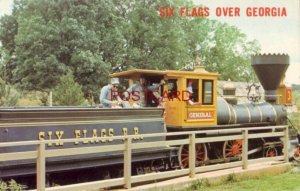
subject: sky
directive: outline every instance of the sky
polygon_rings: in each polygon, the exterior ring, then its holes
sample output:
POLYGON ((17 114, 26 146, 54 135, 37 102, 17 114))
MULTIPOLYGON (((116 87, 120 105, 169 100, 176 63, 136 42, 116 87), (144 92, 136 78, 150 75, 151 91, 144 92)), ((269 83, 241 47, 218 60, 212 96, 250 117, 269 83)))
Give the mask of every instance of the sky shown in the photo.
MULTIPOLYGON (((300 84, 300 0, 194 0, 196 8, 202 4, 208 7, 210 14, 208 18, 217 20, 237 27, 244 33, 246 34, 249 40, 257 39, 261 46, 261 53, 284 53, 290 55, 290 65, 287 71, 285 82, 289 85, 293 83, 300 84), (287 17, 246 17, 246 8, 251 7, 275 7, 281 9, 286 8, 287 17), (221 16, 217 17, 215 12, 218 7, 222 8, 235 7, 240 8, 240 16, 234 17, 221 16)), ((13 0, 0 0, 0 16, 7 14, 11 14, 11 11, 13 0)))
POLYGON ((0 0, 0 16, 4 15, 5 14, 11 14, 12 7, 13 1, 14 0, 0 0))
POLYGON ((237 27, 244 33, 246 34, 249 40, 257 39, 261 46, 261 53, 284 53, 289 55, 290 59, 290 65, 287 71, 285 80, 287 84, 295 83, 300 84, 300 0, 194 0, 197 8, 201 4, 208 6, 210 14, 208 18, 217 20, 237 27), (246 17, 246 10, 249 6, 251 8, 256 7, 274 7, 283 9, 283 7, 286 9, 287 17, 246 17), (229 17, 224 15, 217 17, 216 14, 216 9, 219 7, 236 7, 240 8, 240 17, 229 17))

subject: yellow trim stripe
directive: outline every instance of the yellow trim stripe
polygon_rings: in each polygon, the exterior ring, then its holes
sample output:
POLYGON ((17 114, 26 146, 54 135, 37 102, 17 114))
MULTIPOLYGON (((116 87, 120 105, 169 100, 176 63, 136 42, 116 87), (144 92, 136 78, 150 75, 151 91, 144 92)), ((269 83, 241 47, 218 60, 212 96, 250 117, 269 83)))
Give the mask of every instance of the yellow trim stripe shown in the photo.
MULTIPOLYGON (((2 121, 6 121, 18 119, 18 120, 22 119, 26 120, 27 119, 33 119, 31 120, 40 119, 40 120, 47 119, 69 119, 71 118, 76 119, 74 118, 82 119, 86 119, 84 118, 88 119, 105 117, 106 119, 107 117, 114 118, 120 118, 120 114, 119 116, 100 116, 84 117, 74 117, 76 116, 70 117, 52 117, 30 118, 17 118, 13 117, 7 118, 3 118, 3 120, 0 116, 0 122, 2 121)), ((126 116, 122 115, 121 117, 130 117, 134 116, 134 117, 138 116, 143 117, 154 117, 159 115, 136 115, 126 116)))
MULTIPOLYGON (((84 112, 89 113, 93 112, 96 113, 104 113, 102 112, 109 113, 123 112, 127 113, 129 111, 139 111, 139 109, 131 110, 132 109, 124 109, 126 110, 120 109, 103 109, 87 111, 85 110, 76 110, 76 111, 69 109, 71 110, 65 109, 67 110, 42 110, 28 111, 17 110, 11 109, 11 112, 10 110, 4 111, 0 109, 0 114, 5 113, 3 114, 22 113, 67 113, 65 112, 72 113, 80 113, 84 112)), ((155 110, 156 109, 147 110, 149 109, 142 110, 144 109, 140 109, 142 111, 148 111, 146 112, 153 111, 159 111, 159 109, 155 110)))
POLYGON ((69 125, 76 125, 95 124, 102 124, 109 123, 113 124, 120 123, 127 123, 146 122, 163 122, 163 118, 152 118, 150 119, 133 119, 127 120, 129 119, 123 120, 105 120, 87 121, 76 121, 58 122, 44 122, 26 123, 21 123, 23 122, 17 123, 4 123, 0 124, 0 127, 18 127, 37 126, 53 126, 60 125, 58 126, 69 125))

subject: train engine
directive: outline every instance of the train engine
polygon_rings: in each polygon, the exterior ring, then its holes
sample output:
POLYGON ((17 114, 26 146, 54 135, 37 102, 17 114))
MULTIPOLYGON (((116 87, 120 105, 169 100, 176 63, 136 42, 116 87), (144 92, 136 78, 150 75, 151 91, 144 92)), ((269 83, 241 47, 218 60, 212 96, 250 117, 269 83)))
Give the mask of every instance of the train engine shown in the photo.
MULTIPOLYGON (((214 129, 223 129, 252 128, 264 126, 279 125, 283 125, 287 124, 287 114, 285 105, 291 104, 291 90, 280 83, 289 64, 289 57, 286 55, 267 55, 257 55, 252 57, 252 65, 265 91, 265 101, 260 100, 260 95, 255 93, 257 86, 249 87, 249 93, 244 97, 248 97, 249 102, 245 104, 238 104, 229 100, 227 95, 218 96, 217 93, 218 74, 206 71, 201 65, 196 63, 196 67, 194 71, 180 71, 168 70, 164 71, 146 70, 133 70, 112 74, 112 77, 127 78, 130 84, 142 75, 146 77, 149 85, 157 83, 163 79, 167 82, 159 91, 164 104, 165 112, 165 124, 168 132, 185 131, 192 131, 214 129), (252 87, 255 91, 250 91, 252 87)), ((238 160, 242 151, 242 140, 232 140, 234 141, 219 142, 208 144, 204 144, 200 143, 196 145, 198 164, 209 163, 213 161, 228 160, 232 159, 238 160)), ((249 144, 248 153, 250 157, 261 157, 276 156, 282 153, 282 142, 278 137, 271 139, 260 139, 252 140, 249 144)), ((179 149, 178 154, 178 160, 181 167, 188 167, 187 161, 188 145, 178 145, 179 149)), ((158 101, 150 98, 154 96, 148 96, 147 104, 149 107, 158 105, 158 101)), ((197 136, 203 137, 214 136, 217 134, 205 134, 197 136)))

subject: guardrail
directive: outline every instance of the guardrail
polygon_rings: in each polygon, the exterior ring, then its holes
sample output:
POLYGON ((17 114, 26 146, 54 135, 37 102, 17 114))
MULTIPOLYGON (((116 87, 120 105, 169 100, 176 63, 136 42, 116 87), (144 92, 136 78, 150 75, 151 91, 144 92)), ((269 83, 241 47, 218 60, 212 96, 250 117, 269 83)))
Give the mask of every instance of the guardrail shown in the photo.
MULTIPOLYGON (((188 132, 165 133, 151 134, 143 134, 143 137, 174 136, 183 135, 187 135, 188 139, 181 139, 153 142, 133 143, 132 140, 137 137, 133 135, 125 136, 113 136, 114 140, 119 139, 124 139, 124 144, 104 146, 83 147, 51 150, 47 150, 45 145, 51 143, 57 143, 57 140, 28 141, 22 142, 10 142, 0 143, 0 147, 10 147, 32 145, 36 145, 36 151, 32 151, 11 153, 4 153, 0 154, 0 161, 20 160, 31 159, 36 159, 37 172, 37 191, 48 191, 85 190, 116 186, 122 186, 125 188, 130 188, 133 183, 170 178, 187 175, 192 178, 198 173, 208 171, 242 166, 243 169, 247 169, 248 165, 253 163, 269 161, 282 160, 287 163, 289 159, 288 152, 289 139, 288 132, 288 126, 267 126, 269 127, 247 128, 242 128, 218 130, 192 131, 188 132), (124 151, 124 177, 106 180, 55 187, 46 188, 46 158, 64 156, 105 152, 111 152, 114 151, 124 151), (132 150, 144 148, 150 148, 164 146, 172 146, 185 145, 189 144, 189 168, 178 170, 132 176, 131 173, 131 162, 132 150), (196 167, 195 162, 195 145, 198 143, 206 143, 222 141, 235 140, 238 139, 243 139, 242 156, 242 160, 228 163, 196 167), (283 151, 284 155, 274 157, 262 158, 248 160, 248 139, 263 138, 267 137, 283 137, 283 151), (234 133, 234 135, 226 135, 200 138, 196 138, 196 135, 206 133, 210 134, 215 133, 225 133, 229 134, 230 133, 234 133), (271 132, 263 132, 252 134, 248 132, 256 130, 271 130, 271 132)), ((63 143, 78 141, 92 141, 96 138, 76 138, 72 139, 62 139, 63 143)), ((97 140, 106 140, 112 137, 97 137, 97 140)))

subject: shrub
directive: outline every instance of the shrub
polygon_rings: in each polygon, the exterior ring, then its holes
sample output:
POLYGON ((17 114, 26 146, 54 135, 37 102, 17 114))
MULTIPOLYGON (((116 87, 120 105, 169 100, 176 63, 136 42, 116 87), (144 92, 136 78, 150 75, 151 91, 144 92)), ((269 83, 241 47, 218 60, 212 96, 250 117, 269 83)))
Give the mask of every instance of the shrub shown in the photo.
POLYGON ((0 191, 21 191, 27 187, 19 184, 14 180, 11 180, 7 182, 0 180, 0 191))
POLYGON ((16 105, 19 98, 19 93, 13 88, 9 85, 7 85, 1 78, 0 80, 0 106, 14 106, 16 105))
POLYGON ((46 93, 35 91, 32 91, 28 92, 22 92, 21 99, 20 97, 16 105, 19 106, 44 106, 46 105, 42 102, 42 98, 46 93))
POLYGON ((209 181, 207 180, 209 179, 202 179, 194 181, 193 182, 189 188, 187 189, 190 190, 198 190, 202 189, 206 187, 209 187, 210 185, 209 181))
POLYGON ((236 174, 232 173, 230 174, 229 174, 226 180, 227 183, 232 183, 237 182, 237 178, 236 174))
POLYGON ((79 106, 85 103, 84 95, 82 91, 82 87, 77 83, 74 80, 72 73, 68 73, 68 74, 62 77, 61 76, 60 82, 53 90, 53 104, 59 106, 79 106))

